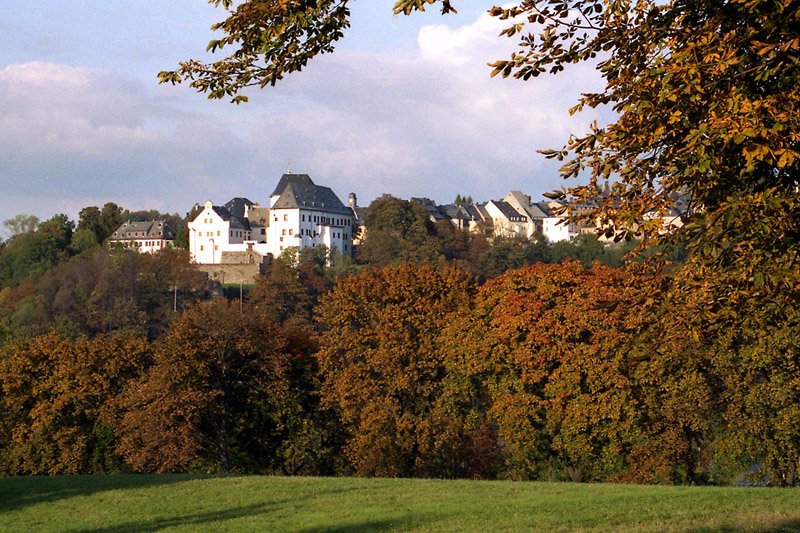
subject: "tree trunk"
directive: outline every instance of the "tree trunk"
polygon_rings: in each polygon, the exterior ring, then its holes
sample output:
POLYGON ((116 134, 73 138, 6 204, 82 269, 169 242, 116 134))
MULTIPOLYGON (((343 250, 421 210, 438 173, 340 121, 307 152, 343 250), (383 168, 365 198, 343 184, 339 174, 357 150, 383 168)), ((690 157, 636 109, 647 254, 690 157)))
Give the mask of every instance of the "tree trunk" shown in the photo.
POLYGON ((572 482, 578 483, 583 482, 583 475, 581 470, 577 467, 568 464, 567 469, 572 482))

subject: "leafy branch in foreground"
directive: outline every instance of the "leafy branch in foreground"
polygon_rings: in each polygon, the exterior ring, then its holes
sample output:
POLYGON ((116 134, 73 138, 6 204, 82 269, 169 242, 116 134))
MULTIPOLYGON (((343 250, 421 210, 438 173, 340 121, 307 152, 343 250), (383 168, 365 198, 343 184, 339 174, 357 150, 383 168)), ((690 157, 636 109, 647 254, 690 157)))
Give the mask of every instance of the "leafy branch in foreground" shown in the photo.
POLYGON ((232 0, 209 0, 212 5, 228 10, 228 18, 212 26, 212 30, 221 31, 225 34, 223 38, 210 41, 206 50, 212 52, 235 46, 236 50, 223 59, 207 64, 194 60, 183 61, 177 70, 160 72, 158 76, 161 83, 178 83, 188 79, 192 87, 212 98, 219 99, 230 96, 234 103, 246 102, 248 97, 238 94, 244 87, 273 85, 286 74, 299 71, 316 55, 333 51, 333 43, 341 38, 345 29, 349 26, 349 11, 346 0, 295 1, 287 0, 250 0, 239 3, 234 9, 232 0))
MULTIPOLYGON (((234 0, 208 0, 211 5, 225 9, 228 14, 226 19, 212 26, 211 30, 224 32, 224 37, 209 41, 206 51, 216 52, 228 47, 236 48, 231 54, 220 60, 207 64, 197 60, 182 61, 176 70, 158 72, 159 83, 177 84, 189 80, 190 86, 212 99, 231 97, 231 102, 237 104, 249 101, 248 97, 239 93, 245 87, 274 85, 287 74, 300 71, 315 56, 333 51, 335 42, 342 38, 346 29, 350 26, 348 0, 244 0, 234 7, 234 0)), ((398 0, 393 9, 395 14, 409 14, 414 10, 424 11, 426 4, 442 3, 441 13, 456 12, 448 0, 398 0)))

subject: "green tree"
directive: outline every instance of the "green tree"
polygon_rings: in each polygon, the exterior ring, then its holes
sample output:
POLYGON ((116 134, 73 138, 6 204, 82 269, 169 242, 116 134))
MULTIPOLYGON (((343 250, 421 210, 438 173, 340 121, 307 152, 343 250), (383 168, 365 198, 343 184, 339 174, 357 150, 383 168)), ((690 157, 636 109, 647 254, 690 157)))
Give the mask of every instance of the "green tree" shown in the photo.
POLYGON ((67 248, 72 235, 73 224, 66 215, 59 214, 41 223, 35 231, 17 234, 0 249, 0 286, 7 287, 15 286, 25 279, 33 279, 42 275, 67 256, 67 248))
POLYGON ((201 210, 200 204, 196 204, 188 211, 183 219, 179 220, 173 220, 172 223, 176 224, 173 228, 176 232, 173 244, 175 247, 189 250, 189 235, 188 222, 193 220, 201 210))
POLYGON ((108 202, 101 209, 95 206, 89 206, 82 209, 79 213, 79 219, 74 238, 72 248, 77 252, 90 248, 92 245, 101 244, 120 226, 123 221, 122 215, 123 211, 116 203, 108 202))
POLYGON ((12 218, 5 220, 3 224, 9 232, 11 237, 19 234, 28 233, 35 231, 39 223, 39 218, 33 215, 19 214, 12 218))
POLYGON ((386 265, 401 262, 435 262, 443 249, 435 227, 424 208, 415 203, 385 195, 374 200, 368 208, 365 217, 366 235, 357 249, 356 257, 359 262, 374 265, 386 265))

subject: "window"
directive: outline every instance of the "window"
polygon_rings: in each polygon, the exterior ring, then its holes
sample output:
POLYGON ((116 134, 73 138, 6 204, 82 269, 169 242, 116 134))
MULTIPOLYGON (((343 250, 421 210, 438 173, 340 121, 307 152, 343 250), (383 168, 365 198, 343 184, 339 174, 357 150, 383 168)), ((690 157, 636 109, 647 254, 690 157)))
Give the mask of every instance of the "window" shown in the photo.
POLYGON ((290 236, 293 235, 293 229, 289 229, 288 233, 289 233, 290 236))
POLYGON ((215 251, 218 250, 218 245, 215 245, 214 248, 215 251))
POLYGON ((217 230, 217 236, 220 236, 220 230, 217 230))
POLYGON ((200 251, 204 251, 204 246, 202 245, 200 245, 200 251))
POLYGON ((288 214, 284 214, 283 219, 284 221, 288 221, 288 214))
POLYGON ((282 233, 280 234, 285 235, 286 235, 286 229, 282 229, 282 233))
POLYGON ((303 214, 302 216, 301 214, 302 221, 305 222, 305 214, 303 214))
POLYGON ((283 242, 284 238, 282 235, 280 238, 279 236, 279 241, 282 242, 283 242))
POLYGON ((261 228, 261 234, 264 235, 265 235, 265 228, 261 228))

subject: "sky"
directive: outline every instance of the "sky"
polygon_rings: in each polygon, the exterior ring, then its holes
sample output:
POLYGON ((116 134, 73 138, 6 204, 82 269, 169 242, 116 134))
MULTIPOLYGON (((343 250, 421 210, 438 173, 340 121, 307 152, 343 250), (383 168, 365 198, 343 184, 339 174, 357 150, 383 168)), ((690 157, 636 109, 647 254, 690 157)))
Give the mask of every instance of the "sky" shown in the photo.
POLYGON ((597 115, 589 111, 570 118, 568 111, 581 93, 601 88, 600 77, 591 65, 576 66, 557 76, 542 76, 532 81, 492 78, 487 63, 510 55, 516 41, 498 36, 503 24, 484 13, 489 3, 477 0, 458 2, 459 14, 443 16, 435 9, 408 17, 391 15, 392 0, 352 0, 351 27, 332 53, 316 58, 301 72, 289 76, 273 88, 247 90, 251 102, 237 106, 226 100, 209 100, 186 85, 158 85, 157 73, 190 58, 209 59, 203 50, 210 39, 219 37, 209 27, 226 13, 202 0, 138 0, 134 3, 103 0, 40 0, 0 6, 0 32, 7 36, 0 57, 0 222, 23 212, 45 219, 62 212, 77 220, 80 208, 112 202, 130 210, 151 209, 184 215, 194 204, 209 199, 219 205, 238 195, 265 204, 283 172, 308 173, 317 184, 331 187, 343 200, 354 191, 361 206, 386 193, 402 198, 427 197, 443 205, 459 194, 481 201, 501 198, 511 189, 537 197, 564 184, 558 175, 558 163, 546 160, 535 150, 561 147, 571 135, 584 132, 597 115))

